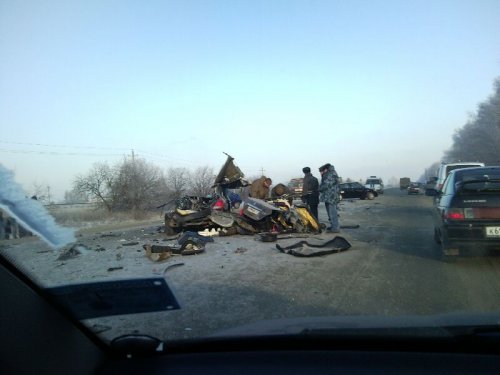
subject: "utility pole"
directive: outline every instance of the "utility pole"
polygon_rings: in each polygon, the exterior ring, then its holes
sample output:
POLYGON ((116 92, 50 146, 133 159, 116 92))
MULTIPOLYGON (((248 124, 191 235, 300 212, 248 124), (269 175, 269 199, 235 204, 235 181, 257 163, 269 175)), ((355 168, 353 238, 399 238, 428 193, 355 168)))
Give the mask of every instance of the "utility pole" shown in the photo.
POLYGON ((48 204, 51 204, 51 199, 50 190, 50 186, 47 186, 47 190, 48 204))
POLYGON ((261 172, 261 177, 264 176, 264 170, 262 166, 260 170, 261 172))

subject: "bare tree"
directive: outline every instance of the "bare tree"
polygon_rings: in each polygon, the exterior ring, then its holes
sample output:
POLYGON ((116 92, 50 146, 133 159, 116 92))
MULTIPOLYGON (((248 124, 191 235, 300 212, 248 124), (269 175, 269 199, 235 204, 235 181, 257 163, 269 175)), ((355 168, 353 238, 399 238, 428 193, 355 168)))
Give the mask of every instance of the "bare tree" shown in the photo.
POLYGON ((477 113, 471 116, 468 122, 461 128, 456 131, 453 137, 453 145, 445 154, 445 158, 447 162, 469 161, 480 161, 490 165, 498 165, 500 162, 500 154, 497 147, 500 143, 500 79, 497 79, 494 84, 495 92, 488 100, 478 105, 477 113))
POLYGON ((425 182, 432 178, 437 176, 440 165, 440 162, 435 162, 427 168, 425 170, 423 174, 419 179, 419 181, 423 181, 425 182))
POLYGON ((205 196, 210 195, 213 191, 212 187, 215 179, 215 175, 213 169, 207 166, 203 166, 196 169, 192 175, 191 180, 190 193, 197 196, 205 196))
POLYGON ((123 209, 130 209, 138 213, 161 203, 166 199, 166 195, 168 191, 163 173, 158 167, 149 163, 143 159, 133 157, 130 159, 126 159, 121 165, 117 166, 116 176, 112 188, 115 205, 123 209))
POLYGON ((73 189, 70 191, 66 191, 64 195, 64 202, 67 203, 87 203, 89 199, 88 198, 87 194, 83 194, 80 192, 76 191, 73 189))
POLYGON ((169 168, 166 178, 166 182, 167 186, 170 191, 173 198, 178 198, 185 194, 188 190, 190 183, 191 177, 189 171, 185 168, 169 168))
POLYGON ((111 188, 113 184, 114 176, 113 170, 106 163, 95 163, 87 175, 83 175, 77 176, 73 184, 73 190, 80 194, 85 194, 90 197, 96 199, 106 207, 108 211, 111 211, 113 207, 113 198, 111 192, 111 188))
POLYGON ((35 182, 33 184, 33 192, 32 196, 36 197, 36 199, 42 202, 45 202, 47 199, 46 194, 45 196, 46 191, 47 191, 45 186, 42 184, 35 182))

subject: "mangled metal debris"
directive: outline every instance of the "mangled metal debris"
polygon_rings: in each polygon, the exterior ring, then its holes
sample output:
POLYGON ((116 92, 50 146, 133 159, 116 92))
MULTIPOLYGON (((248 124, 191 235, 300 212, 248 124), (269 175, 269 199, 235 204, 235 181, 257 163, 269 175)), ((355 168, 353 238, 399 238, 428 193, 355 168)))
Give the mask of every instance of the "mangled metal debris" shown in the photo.
POLYGON ((248 183, 243 179, 244 175, 234 163, 234 158, 227 154, 227 159, 217 176, 213 185, 214 191, 213 195, 205 197, 185 196, 170 203, 174 204, 174 207, 170 207, 165 214, 165 233, 170 235, 184 231, 196 231, 208 236, 220 235, 270 233, 321 233, 320 224, 305 205, 292 205, 293 197, 286 194, 264 200, 248 196, 248 183))
POLYGON ((201 253, 205 251, 205 244, 209 242, 214 242, 213 238, 205 237, 194 232, 187 232, 178 238, 177 245, 153 245, 147 244, 142 246, 146 252, 146 256, 152 261, 157 262, 165 260, 175 255, 192 255, 201 253))

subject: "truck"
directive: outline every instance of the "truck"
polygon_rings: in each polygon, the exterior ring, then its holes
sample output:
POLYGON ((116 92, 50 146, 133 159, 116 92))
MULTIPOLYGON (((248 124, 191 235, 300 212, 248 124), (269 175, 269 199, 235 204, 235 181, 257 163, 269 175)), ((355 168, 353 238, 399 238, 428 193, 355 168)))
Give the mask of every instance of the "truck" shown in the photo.
POLYGON ((400 178, 400 189, 403 190, 407 189, 410 185, 411 181, 410 178, 406 177, 402 177, 404 178, 400 178))

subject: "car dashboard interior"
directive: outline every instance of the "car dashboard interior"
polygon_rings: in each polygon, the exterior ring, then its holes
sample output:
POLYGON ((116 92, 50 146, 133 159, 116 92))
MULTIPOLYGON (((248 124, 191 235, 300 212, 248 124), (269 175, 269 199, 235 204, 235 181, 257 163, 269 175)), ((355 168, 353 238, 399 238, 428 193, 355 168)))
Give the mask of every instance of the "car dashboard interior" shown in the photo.
POLYGON ((159 340, 147 336, 135 335, 120 337, 108 345, 101 341, 86 327, 67 313, 55 307, 45 293, 28 278, 4 258, 0 256, 1 309, 2 337, 0 360, 0 374, 16 373, 85 374, 95 373, 108 374, 166 373, 177 374, 197 373, 216 374, 268 374, 323 374, 337 372, 348 373, 467 373, 497 373, 500 366, 499 334, 495 333, 472 337, 414 338, 395 336, 337 334, 331 335, 326 332, 310 332, 297 336, 285 336, 230 338, 218 337, 161 344, 159 340))

